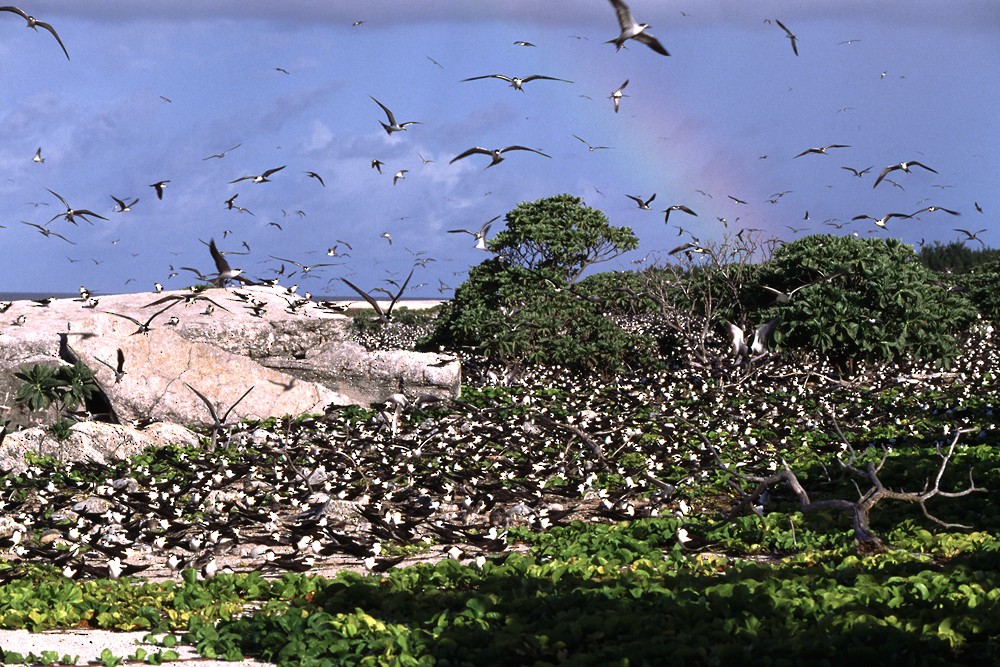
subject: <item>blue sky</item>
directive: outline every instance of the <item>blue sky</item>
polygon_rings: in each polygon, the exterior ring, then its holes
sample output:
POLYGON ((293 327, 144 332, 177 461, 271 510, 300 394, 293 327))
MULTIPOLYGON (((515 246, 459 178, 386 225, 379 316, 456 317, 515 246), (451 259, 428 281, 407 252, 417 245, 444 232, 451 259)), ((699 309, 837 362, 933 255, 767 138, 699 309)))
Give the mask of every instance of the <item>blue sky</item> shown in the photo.
POLYGON ((619 33, 614 11, 607 0, 482 2, 290 1, 63 1, 20 3, 26 12, 54 25, 72 57, 68 62, 50 33, 31 31, 15 13, 0 13, 0 240, 8 255, 0 271, 0 291, 73 292, 82 284, 97 292, 145 291, 157 281, 176 289, 195 281, 187 271, 168 279, 171 266, 215 270, 204 241, 214 238, 224 251, 252 250, 229 261, 261 279, 273 276, 286 257, 304 264, 343 262, 282 280, 316 294, 352 296, 340 276, 369 289, 409 273, 416 253, 437 260, 417 269, 409 296, 445 297, 484 256, 470 236, 445 233, 450 228, 472 228, 525 202, 564 192, 576 195, 640 237, 641 248, 603 267, 620 269, 656 250, 666 251, 683 241, 674 222, 703 241, 746 227, 759 228, 785 240, 816 232, 892 235, 910 243, 959 240, 955 227, 978 231, 989 246, 1000 244, 992 223, 1000 206, 1000 84, 1000 6, 994 0, 757 2, 631 1, 632 12, 673 54, 666 58, 635 42, 619 52, 605 42, 619 33), (932 204, 962 212, 959 218, 940 212, 890 222, 886 232, 852 216, 911 213, 932 204), (513 151, 495 168, 484 155, 448 163, 469 147, 499 148, 516 143, 553 156, 513 151), (87 208, 110 219, 75 225, 54 216, 65 208, 45 188, 61 194, 74 208, 87 208), (460 81, 487 74, 552 76, 574 82, 532 80, 519 93, 500 80, 460 81), (876 189, 872 183, 884 166, 915 159, 940 172, 894 173, 876 189), (370 96, 390 106, 399 121, 420 121, 388 137, 378 122, 386 118, 370 96), (270 183, 229 182, 284 165, 270 183), (674 213, 665 227, 661 210, 676 203, 691 207, 699 217, 674 213), (617 115, 608 96, 627 78, 630 82, 617 115), (130 212, 116 214, 111 196, 140 199, 130 212), (641 210, 625 195, 653 195, 652 211, 641 210), (848 144, 825 155, 794 155, 827 144, 848 144), (798 37, 798 57, 774 19, 779 19, 798 37), (23 221, 42 225, 68 238, 46 237, 23 221), (148 184, 170 179, 161 202, 148 184), (325 251, 335 245, 352 256, 329 258, 325 251), (231 196, 252 214, 226 209, 231 196), (572 135, 611 149, 591 151, 572 135), (385 163, 381 176, 369 166, 374 158, 385 163), (223 159, 203 159, 240 144, 223 159), (857 179, 845 167, 872 170, 857 179), (851 223, 839 231, 823 222, 851 223), (45 163, 31 160, 40 146, 45 163), (304 172, 322 175, 326 188, 304 172))

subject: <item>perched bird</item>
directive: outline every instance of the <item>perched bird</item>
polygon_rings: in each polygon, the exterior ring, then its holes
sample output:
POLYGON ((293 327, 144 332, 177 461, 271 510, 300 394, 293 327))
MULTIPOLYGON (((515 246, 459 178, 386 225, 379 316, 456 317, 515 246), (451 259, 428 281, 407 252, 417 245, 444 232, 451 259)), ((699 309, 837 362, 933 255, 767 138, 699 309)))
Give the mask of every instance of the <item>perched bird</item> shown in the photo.
POLYGON ((401 123, 397 123, 393 114, 388 107, 387 107, 375 98, 370 96, 382 109, 385 113, 389 122, 388 124, 379 121, 389 136, 394 132, 405 130, 407 125, 416 124, 421 124, 417 121, 410 121, 401 123))
POLYGON ((750 345, 748 347, 744 330, 725 319, 724 324, 730 336, 733 357, 739 357, 745 360, 766 354, 768 341, 774 329, 780 321, 780 316, 758 327, 754 332, 750 345))
POLYGON ((503 148, 491 150, 480 147, 474 147, 469 149, 450 160, 449 165, 459 160, 474 154, 481 154, 491 156, 491 163, 486 167, 488 168, 500 163, 505 159, 502 154, 509 151, 518 150, 534 152, 547 158, 552 157, 538 150, 518 145, 514 145, 503 148))
POLYGON ((283 166, 266 170, 261 174, 244 176, 229 182, 231 184, 246 180, 249 180, 254 183, 271 182, 269 176, 285 168, 286 165, 283 166))
POLYGON ((615 43, 616 50, 620 50, 628 40, 633 39, 646 45, 654 51, 664 56, 669 56, 669 53, 658 40, 646 31, 650 26, 644 23, 636 23, 628 6, 623 0, 609 0, 615 10, 620 28, 620 35, 604 43, 615 43))
POLYGON ((54 28, 48 23, 40 21, 14 6, 2 6, 0 10, 17 14, 27 21, 27 27, 33 29, 37 32, 37 28, 40 27, 50 32, 56 40, 64 52, 68 60, 70 60, 67 50, 54 28))
POLYGON ((626 79, 625 82, 614 91, 613 91, 609 97, 613 101, 614 109, 615 113, 618 113, 621 99, 626 96, 623 91, 628 84, 630 79, 626 79))
POLYGON ((546 80, 559 81, 569 83, 574 83, 564 79, 542 75, 532 75, 525 77, 510 77, 500 74, 490 74, 463 79, 462 82, 465 82, 490 78, 494 78, 509 82, 510 86, 516 90, 523 92, 523 84, 527 83, 534 80, 546 80))
POLYGON ((474 231, 463 229, 448 230, 448 233, 466 233, 471 235, 475 238, 476 242, 475 248, 482 250, 487 250, 485 238, 493 222, 494 222, 501 217, 498 215, 483 224, 478 231, 474 231))
POLYGON ((679 210, 693 216, 698 217, 696 212, 686 206, 682 205, 672 205, 663 211, 665 214, 664 223, 667 224, 671 212, 679 210))
POLYGON ((884 168, 874 183, 873 188, 877 186, 885 177, 889 173, 896 170, 901 170, 907 173, 910 173, 910 167, 914 166, 918 166, 926 170, 936 174, 939 172, 915 160, 905 161, 894 165, 890 165, 884 168))
POLYGON ((316 173, 312 171, 306 171, 305 174, 309 177, 316 179, 323 187, 325 187, 325 183, 322 177, 316 173))
POLYGON ((626 197, 632 200, 637 204, 640 209, 645 210, 650 210, 650 204, 655 198, 657 193, 653 193, 653 195, 646 200, 644 200, 640 197, 631 195, 626 195, 626 197))
POLYGON ((171 182, 168 180, 162 180, 148 186, 155 189, 158 200, 162 200, 163 196, 163 192, 166 185, 171 182))
POLYGON ((833 148, 849 148, 850 146, 846 145, 832 144, 822 147, 814 148, 810 148, 806 150, 795 156, 795 158, 801 157, 808 154, 824 154, 825 156, 827 150, 833 148))
POLYGON ((797 56, 799 55, 797 49, 797 39, 795 35, 779 20, 775 19, 775 23, 786 33, 786 36, 790 39, 792 48, 793 48, 793 53, 797 56))

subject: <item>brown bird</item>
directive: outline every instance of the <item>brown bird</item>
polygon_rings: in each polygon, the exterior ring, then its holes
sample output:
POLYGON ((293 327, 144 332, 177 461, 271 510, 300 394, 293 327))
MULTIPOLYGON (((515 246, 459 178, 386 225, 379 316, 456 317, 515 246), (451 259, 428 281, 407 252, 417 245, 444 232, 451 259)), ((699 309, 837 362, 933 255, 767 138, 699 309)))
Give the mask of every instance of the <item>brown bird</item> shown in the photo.
POLYGON ((5 11, 17 14, 27 21, 27 27, 33 29, 37 32, 37 28, 40 27, 50 32, 59 44, 68 60, 70 60, 67 50, 54 28, 48 23, 40 21, 14 6, 2 6, 0 11, 5 11))
POLYGON ((882 171, 874 183, 873 188, 877 186, 885 177, 889 173, 896 170, 902 170, 907 173, 910 173, 910 166, 918 166, 933 173, 937 174, 937 171, 915 160, 911 160, 888 166, 882 171))
POLYGON ((775 19, 775 23, 785 32, 787 37, 790 39, 793 50, 793 53, 797 56, 799 55, 797 49, 797 39, 795 35, 779 20, 775 19))

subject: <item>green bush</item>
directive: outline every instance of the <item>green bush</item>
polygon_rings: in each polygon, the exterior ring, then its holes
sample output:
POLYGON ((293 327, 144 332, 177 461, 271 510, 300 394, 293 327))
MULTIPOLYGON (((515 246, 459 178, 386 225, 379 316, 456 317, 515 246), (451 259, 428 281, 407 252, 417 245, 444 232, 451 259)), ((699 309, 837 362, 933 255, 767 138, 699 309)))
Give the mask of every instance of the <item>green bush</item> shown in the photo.
MULTIPOLYGON (((888 362, 907 357, 925 360, 944 361, 957 352, 957 334, 974 322, 976 312, 966 299, 945 289, 935 274, 921 264, 911 247, 896 240, 812 235, 784 245, 761 267, 760 284, 789 294, 801 287, 786 302, 766 308, 757 319, 762 321, 781 314, 782 321, 774 340, 784 347, 818 352, 840 366, 852 367, 855 362, 888 362)), ((765 303, 774 301, 774 295, 761 290, 760 299, 765 303)))
POLYGON ((973 304, 983 318, 995 324, 1000 323, 1000 259, 976 268, 967 273, 961 274, 954 274, 946 277, 947 284, 973 304))
POLYGON ((582 272, 589 266, 635 248, 639 242, 630 229, 611 227, 602 212, 584 206, 581 200, 566 194, 521 205, 507 215, 507 228, 489 242, 489 249, 497 255, 472 269, 467 280, 457 288, 453 299, 443 310, 437 327, 425 346, 470 347, 492 358, 507 362, 558 364, 585 371, 613 372, 625 366, 653 363, 656 342, 639 334, 624 331, 609 314, 626 306, 631 299, 615 282, 622 279, 593 277, 576 284, 582 272))

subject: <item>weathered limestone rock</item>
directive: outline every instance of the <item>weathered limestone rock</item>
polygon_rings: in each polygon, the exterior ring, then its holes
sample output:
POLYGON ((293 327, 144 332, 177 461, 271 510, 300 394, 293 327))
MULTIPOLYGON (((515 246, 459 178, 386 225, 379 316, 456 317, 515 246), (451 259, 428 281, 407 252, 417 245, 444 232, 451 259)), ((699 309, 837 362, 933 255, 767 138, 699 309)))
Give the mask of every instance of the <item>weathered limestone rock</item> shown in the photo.
MULTIPOLYGON (((326 407, 353 403, 376 404, 401 391, 414 397, 424 394, 448 399, 457 396, 460 386, 460 363, 440 355, 399 351, 369 352, 350 339, 351 320, 277 288, 258 286, 240 289, 212 289, 196 296, 187 291, 102 296, 95 307, 79 299, 58 299, 43 307, 33 302, 15 302, 0 318, 0 399, 11 409, 18 382, 13 379, 14 370, 37 363, 61 364, 79 360, 95 372, 117 418, 122 421, 157 419, 210 426, 213 421, 205 404, 185 383, 203 393, 221 417, 252 385, 252 392, 233 410, 230 420, 323 412, 326 407), (116 374, 118 350, 122 350, 124 374, 116 374), (23 315, 23 324, 13 324, 23 315)), ((24 424, 24 416, 8 409, 7 415, 24 424)), ((35 416, 37 421, 50 421, 53 415, 35 416)))
POLYGON ((157 423, 141 430, 131 426, 96 422, 80 422, 70 427, 71 434, 65 441, 59 441, 44 427, 36 427, 7 434, 0 445, 0 469, 17 473, 26 471, 25 452, 54 457, 63 461, 75 461, 86 460, 102 463, 126 459, 150 447, 163 447, 169 445, 196 447, 200 444, 199 436, 185 428, 175 424, 157 423))

